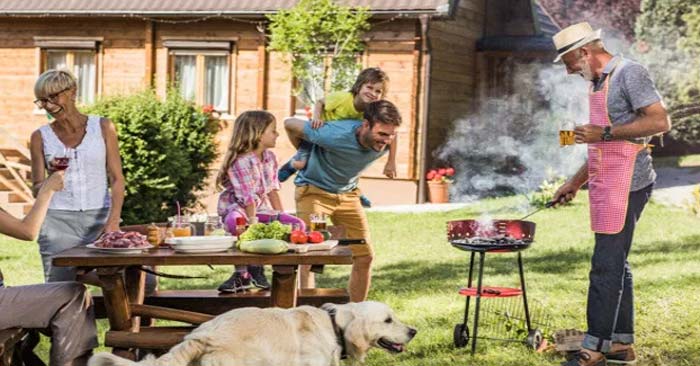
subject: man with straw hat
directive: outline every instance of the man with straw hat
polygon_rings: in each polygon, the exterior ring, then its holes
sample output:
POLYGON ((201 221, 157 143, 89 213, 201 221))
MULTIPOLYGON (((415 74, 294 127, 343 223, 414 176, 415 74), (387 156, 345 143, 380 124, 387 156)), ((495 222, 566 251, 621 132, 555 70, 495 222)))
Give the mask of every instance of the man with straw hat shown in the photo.
POLYGON ((646 69, 640 64, 609 53, 601 40, 601 30, 593 30, 586 21, 565 28, 552 38, 558 53, 555 62, 564 62, 568 74, 578 74, 591 83, 589 93, 589 122, 575 128, 575 142, 588 144, 588 161, 555 193, 554 200, 560 204, 572 200, 582 185, 588 182, 591 223, 591 227, 595 235, 595 246, 590 270, 587 310, 588 329, 580 351, 563 364, 569 366, 603 366, 608 364, 633 363, 637 361, 632 345, 634 341, 632 276, 627 258, 631 245, 635 226, 651 193, 656 176, 647 144, 651 136, 668 131, 671 125, 664 105, 646 69))

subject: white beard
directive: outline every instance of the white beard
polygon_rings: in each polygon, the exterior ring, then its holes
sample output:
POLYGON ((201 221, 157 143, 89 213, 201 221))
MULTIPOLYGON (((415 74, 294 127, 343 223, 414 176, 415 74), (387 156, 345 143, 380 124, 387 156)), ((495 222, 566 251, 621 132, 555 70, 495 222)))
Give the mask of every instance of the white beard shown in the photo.
POLYGON ((581 59, 580 66, 581 70, 579 71, 579 75, 587 81, 593 81, 594 79, 594 75, 589 64, 581 59))

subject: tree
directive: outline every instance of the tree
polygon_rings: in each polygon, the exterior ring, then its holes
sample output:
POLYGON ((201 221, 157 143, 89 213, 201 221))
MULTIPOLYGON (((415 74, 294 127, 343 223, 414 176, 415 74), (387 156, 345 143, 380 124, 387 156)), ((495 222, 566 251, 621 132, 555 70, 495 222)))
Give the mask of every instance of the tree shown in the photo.
POLYGON ((696 145, 700 138, 700 107, 698 100, 700 93, 700 0, 643 0, 642 5, 642 12, 636 23, 636 44, 634 57, 644 63, 649 69, 674 118, 674 125, 670 134, 675 139, 696 145))
POLYGON ((369 14, 366 8, 352 8, 338 5, 332 0, 301 0, 289 10, 282 10, 275 14, 267 16, 270 21, 270 39, 269 50, 289 54, 293 76, 300 82, 295 92, 309 105, 313 105, 325 92, 330 80, 330 88, 334 90, 349 89, 360 66, 356 57, 364 49, 360 35, 369 28, 369 14))
POLYGON ((583 21, 588 21, 595 28, 605 28, 611 31, 616 31, 621 33, 627 41, 632 41, 635 35, 634 28, 636 19, 640 12, 640 4, 641 0, 595 0, 591 1, 575 0, 539 0, 540 3, 562 28, 583 21))

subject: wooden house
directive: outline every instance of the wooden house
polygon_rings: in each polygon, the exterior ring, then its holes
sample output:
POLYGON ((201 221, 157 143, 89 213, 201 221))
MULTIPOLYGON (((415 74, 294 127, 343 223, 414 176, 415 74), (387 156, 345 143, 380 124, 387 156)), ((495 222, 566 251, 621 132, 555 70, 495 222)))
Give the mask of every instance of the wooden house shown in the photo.
MULTIPOLYGON (((293 81, 283 55, 266 50, 265 15, 295 5, 293 0, 242 0, 238 1, 204 0, 184 2, 164 1, 102 0, 42 1, 4 0, 0 3, 0 161, 3 165, 0 177, 0 205, 15 213, 22 213, 30 199, 26 185, 20 180, 27 177, 28 152, 26 147, 31 132, 47 121, 46 115, 32 104, 34 83, 39 74, 48 68, 69 67, 80 79, 79 102, 90 103, 102 96, 127 93, 153 87, 163 96, 169 82, 177 78, 186 81, 180 90, 197 103, 215 105, 225 121, 232 121, 240 111, 263 108, 275 114, 279 122, 300 108, 293 94, 293 81)), ((360 57, 362 66, 379 66, 387 72, 391 80, 388 98, 398 106, 404 121, 398 136, 398 179, 390 180, 382 176, 383 161, 376 163, 364 173, 360 186, 376 205, 417 203, 425 201, 424 171, 432 165, 432 151, 443 142, 454 119, 469 112, 482 93, 503 81, 497 77, 506 62, 521 51, 508 49, 519 42, 496 37, 540 37, 541 47, 533 50, 534 54, 551 54, 552 48, 542 36, 537 4, 524 0, 341 0, 342 4, 370 7, 372 28, 363 36, 367 47, 360 57)), ((278 141, 278 157, 282 160, 291 156, 294 151, 284 135, 278 141)), ((287 182, 283 187, 283 199, 286 208, 293 208, 293 184, 287 182)), ((231 133, 230 124, 218 137, 221 149, 225 148, 231 133)), ((205 203, 215 202, 214 190, 204 193, 205 203)))

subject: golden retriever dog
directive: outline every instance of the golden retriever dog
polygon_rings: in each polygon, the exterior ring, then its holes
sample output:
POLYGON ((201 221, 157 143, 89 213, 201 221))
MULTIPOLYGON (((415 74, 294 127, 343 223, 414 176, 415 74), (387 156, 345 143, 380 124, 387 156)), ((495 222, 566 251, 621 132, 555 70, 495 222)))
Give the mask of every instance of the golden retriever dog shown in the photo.
POLYGON ((185 337, 184 341, 174 347, 167 353, 158 358, 150 356, 138 363, 107 353, 96 354, 89 361, 89 366, 183 366, 187 365, 218 366, 338 366, 345 353, 353 364, 363 363, 369 348, 376 347, 394 353, 403 352, 407 343, 416 335, 417 331, 399 321, 388 306, 380 302, 367 301, 340 305, 324 304, 321 308, 302 306, 290 309, 270 308, 244 308, 232 310, 202 324, 185 337))

